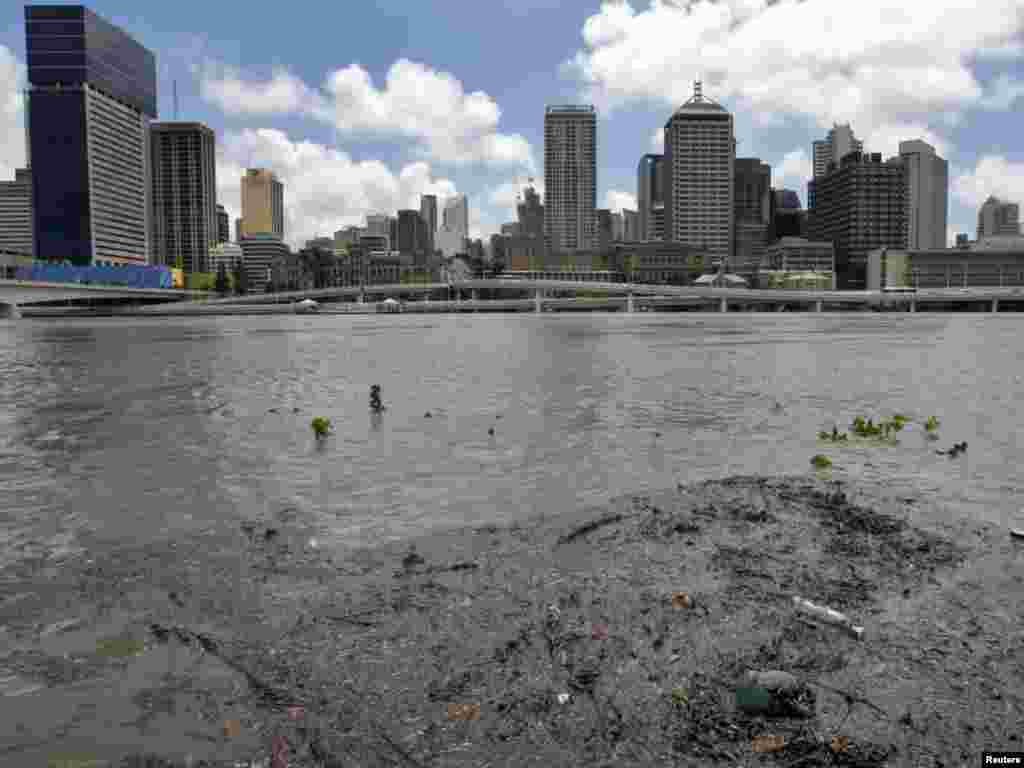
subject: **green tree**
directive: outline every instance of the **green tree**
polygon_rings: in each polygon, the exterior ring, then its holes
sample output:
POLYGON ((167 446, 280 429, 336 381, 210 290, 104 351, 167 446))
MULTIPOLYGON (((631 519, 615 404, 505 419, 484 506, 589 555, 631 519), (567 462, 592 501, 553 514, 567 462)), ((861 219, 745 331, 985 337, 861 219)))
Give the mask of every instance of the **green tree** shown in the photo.
POLYGON ((222 260, 218 265, 215 287, 216 292, 222 296, 228 293, 230 287, 228 277, 226 266, 222 260))

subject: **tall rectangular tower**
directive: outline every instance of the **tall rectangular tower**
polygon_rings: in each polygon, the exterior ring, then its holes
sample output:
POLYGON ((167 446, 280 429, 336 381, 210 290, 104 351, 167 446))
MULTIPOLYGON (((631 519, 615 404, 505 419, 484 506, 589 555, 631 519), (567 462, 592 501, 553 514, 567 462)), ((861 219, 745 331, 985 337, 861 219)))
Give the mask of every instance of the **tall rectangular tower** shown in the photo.
POLYGON ((664 233, 657 235, 658 228, 655 224, 654 209, 664 207, 664 193, 663 168, 664 156, 660 154, 646 154, 641 157, 638 167, 638 192, 637 196, 638 204, 639 223, 642 239, 647 240, 662 239, 664 233))
MULTIPOLYGON (((151 125, 152 211, 152 253, 155 263, 172 267, 179 265, 186 273, 207 272, 210 249, 220 243, 218 209, 216 201, 215 136, 210 127, 194 122, 158 122, 151 125)), ((224 229, 227 230, 227 215, 224 211, 224 229)))
POLYGON ((906 181, 906 221, 907 235, 905 248, 912 250, 943 249, 947 247, 948 186, 948 162, 936 154, 934 147, 921 140, 899 142, 899 156, 904 165, 906 181))
POLYGON ((242 234, 245 239, 258 234, 271 234, 283 240, 284 231, 283 186, 274 173, 265 169, 248 169, 242 179, 242 234))
POLYGON ((97 262, 148 263, 150 241, 149 122, 157 117, 156 67, 154 55, 120 29, 79 5, 38 5, 25 7, 29 91, 27 120, 33 179, 33 227, 38 259, 68 260, 81 266, 97 262))
POLYGON ((596 206, 596 111, 591 105, 563 105, 546 107, 544 128, 545 184, 544 225, 545 243, 549 251, 569 253, 597 247, 596 206))
POLYGON ((427 252, 432 254, 435 248, 436 235, 438 226, 438 212, 437 199, 436 195, 421 195, 421 207, 420 214, 425 226, 425 235, 427 252))
POLYGON ((30 256, 34 254, 32 216, 32 180, 31 169, 15 169, 15 180, 0 182, 0 249, 12 250, 30 256))
POLYGON ((764 255, 766 235, 770 225, 771 205, 771 166, 757 158, 737 158, 735 164, 734 201, 735 213, 734 252, 731 270, 753 283, 764 255))
POLYGON ((712 263, 727 263, 732 256, 734 225, 734 176, 735 144, 732 115, 720 105, 703 97, 699 80, 695 85, 694 96, 675 111, 665 126, 664 192, 665 206, 665 239, 694 246, 712 263))
POLYGON ((834 243, 838 283, 841 289, 862 290, 866 288, 867 254, 880 247, 901 248, 906 239, 906 182, 903 164, 898 157, 883 163, 878 152, 870 155, 854 152, 843 158, 838 168, 810 183, 816 194, 817 204, 809 223, 809 240, 834 243))

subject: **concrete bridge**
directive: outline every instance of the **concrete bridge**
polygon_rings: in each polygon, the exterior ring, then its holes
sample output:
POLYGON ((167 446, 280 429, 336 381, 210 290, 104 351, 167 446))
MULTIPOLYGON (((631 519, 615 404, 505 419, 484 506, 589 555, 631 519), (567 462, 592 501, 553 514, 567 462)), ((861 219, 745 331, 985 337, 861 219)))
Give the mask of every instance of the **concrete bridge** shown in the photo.
POLYGON ((656 297, 666 302, 683 300, 687 303, 704 304, 719 311, 734 309, 810 309, 815 311, 875 308, 902 308, 913 312, 931 305, 969 304, 984 305, 991 311, 998 311, 1000 301, 1024 302, 1024 288, 921 289, 914 293, 860 291, 747 289, 619 283, 605 283, 562 280, 531 280, 494 278, 465 280, 448 283, 371 285, 340 287, 212 299, 203 303, 208 306, 239 304, 289 303, 308 298, 324 301, 349 299, 370 302, 401 296, 421 297, 426 294, 453 294, 456 299, 478 297, 480 290, 527 294, 533 299, 537 312, 559 300, 553 294, 592 292, 626 300, 627 308, 660 303, 648 300, 656 297))
POLYGON ((19 305, 29 306, 41 302, 64 301, 87 298, 122 299, 138 299, 147 303, 151 303, 157 300, 175 302, 197 298, 204 294, 194 291, 167 289, 135 288, 115 286, 86 285, 75 283, 55 283, 4 279, 0 279, 0 315, 17 316, 19 305))

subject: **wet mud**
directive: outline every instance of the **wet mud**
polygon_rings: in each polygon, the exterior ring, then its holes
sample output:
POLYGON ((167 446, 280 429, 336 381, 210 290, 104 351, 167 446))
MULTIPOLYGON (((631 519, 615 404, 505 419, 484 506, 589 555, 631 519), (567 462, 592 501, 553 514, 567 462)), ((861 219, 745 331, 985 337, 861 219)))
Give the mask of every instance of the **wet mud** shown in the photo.
POLYGON ((512 525, 439 533, 408 543, 340 554, 316 544, 316 527, 298 509, 284 508, 267 519, 239 521, 233 531, 109 551, 100 558, 22 561, 0 580, 0 701, 9 715, 0 726, 0 764, 84 766, 545 766, 762 765, 930 766, 972 764, 983 749, 1021 750, 1024 639, 1018 629, 1024 595, 1024 544, 994 526, 961 521, 941 525, 909 499, 869 504, 854 499, 855 489, 814 478, 738 477, 614 500, 604 507, 512 525), (866 630, 860 639, 794 611, 794 595, 843 612, 866 630), (792 684, 786 693, 749 688, 750 671, 777 671, 792 684), (774 696, 762 712, 742 697, 774 696))

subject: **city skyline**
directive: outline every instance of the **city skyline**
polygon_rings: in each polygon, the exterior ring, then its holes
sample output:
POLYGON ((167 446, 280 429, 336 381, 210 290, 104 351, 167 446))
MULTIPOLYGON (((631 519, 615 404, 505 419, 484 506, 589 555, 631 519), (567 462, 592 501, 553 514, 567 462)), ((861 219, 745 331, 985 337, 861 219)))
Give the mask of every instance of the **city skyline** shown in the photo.
MULTIPOLYGON (((808 55, 823 64, 822 84, 833 69, 837 97, 794 105, 798 92, 783 98, 762 73, 753 78, 741 61, 688 67, 693 77, 673 75, 656 88, 649 78, 681 67, 679 46, 645 46, 641 62, 613 67, 608 62, 625 45, 645 42, 655 15, 669 28, 680 28, 682 16, 670 6, 625 5, 547 9, 548 24, 526 78, 506 67, 477 66, 468 53, 501 45, 491 32, 496 20, 473 11, 461 18, 461 50, 444 54, 413 19, 429 16, 429 9, 411 11, 406 48, 366 47, 359 41, 341 58, 275 43, 273 62, 241 59, 237 45, 213 45, 213 41, 245 39, 245 50, 255 50, 270 31, 261 24, 241 31, 231 14, 193 14, 204 26, 189 26, 188 13, 149 8, 141 19, 135 6, 115 0, 87 6, 154 52, 157 57, 159 118, 204 122, 218 133, 218 198, 233 219, 240 215, 240 176, 247 166, 269 166, 295 195, 286 201, 286 240, 294 246, 364 220, 368 212, 419 207, 420 195, 466 193, 472 202, 471 235, 484 238, 515 217, 515 197, 530 175, 543 179, 543 110, 545 103, 596 103, 598 119, 597 208, 636 210, 636 164, 643 153, 662 151, 654 138, 705 66, 705 92, 734 114, 739 156, 758 157, 772 166, 772 186, 796 189, 805 201, 813 145, 836 124, 849 123, 868 152, 896 155, 899 141, 924 139, 949 161, 950 203, 947 243, 954 232, 974 232, 978 206, 990 195, 1024 203, 1024 151, 1005 125, 1020 107, 1023 55, 1015 48, 1021 29, 963 16, 939 3, 937 27, 956 31, 930 61, 925 30, 909 30, 911 59, 950 72, 957 86, 939 98, 923 82, 895 107, 885 88, 864 75, 842 75, 829 57, 830 36, 809 34, 808 55), (345 94, 356 98, 347 117, 335 108, 345 94), (174 115, 171 86, 176 80, 180 106, 174 115), (424 93, 422 99, 406 99, 410 86, 424 93)), ((25 50, 22 6, 17 5, 0 33, 0 112, 6 129, 0 148, 0 178, 8 181, 27 158, 16 133, 24 131, 25 50)), ((741 13, 729 23, 706 15, 690 20, 689 36, 707 27, 769 38, 784 14, 824 28, 845 18, 842 5, 820 2, 816 10, 785 2, 741 13)), ((387 15, 369 8, 345 12, 365 25, 368 39, 384 29, 387 15)), ((499 24, 514 34, 530 22, 529 15, 502 16, 499 24)), ((865 31, 851 63, 873 43, 865 31)), ((1006 0, 1008 9, 1020 9, 1021 0, 1006 0)), ((274 16, 285 28, 296 22, 274 16)), ((723 47, 736 44, 730 32, 723 47)), ((893 34, 905 29, 897 19, 893 34)))

